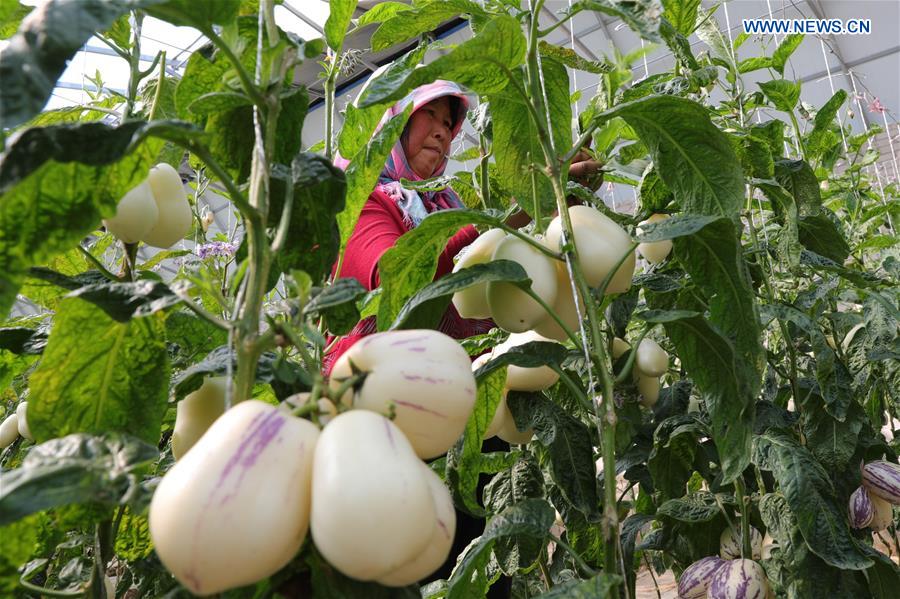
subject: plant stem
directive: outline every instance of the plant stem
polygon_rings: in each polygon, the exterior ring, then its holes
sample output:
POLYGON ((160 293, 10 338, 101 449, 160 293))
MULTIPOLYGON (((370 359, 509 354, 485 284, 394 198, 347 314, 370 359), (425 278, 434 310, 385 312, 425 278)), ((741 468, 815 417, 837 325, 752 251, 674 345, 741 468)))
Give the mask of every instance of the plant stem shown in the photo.
MULTIPOLYGON (((603 522, 604 550, 604 571, 610 575, 619 571, 618 549, 619 526, 616 498, 615 457, 615 430, 617 418, 614 405, 613 380, 609 370, 604 341, 597 318, 597 306, 585 278, 574 242, 573 228, 567 205, 565 185, 560 167, 565 163, 560 161, 547 128, 538 115, 536 126, 539 132, 538 139, 544 155, 563 227, 563 244, 567 266, 575 281, 577 289, 585 302, 590 334, 584 341, 589 349, 588 358, 595 363, 601 380, 602 392, 600 404, 592 400, 600 436, 601 450, 604 466, 604 511, 603 522)), ((526 69, 531 94, 527 103, 533 107, 532 114, 546 112, 543 100, 544 96, 537 49, 538 39, 537 17, 544 0, 536 0, 532 5, 526 69)))
POLYGON ((544 577, 545 586, 548 591, 553 588, 553 584, 552 579, 548 568, 546 562, 545 558, 547 557, 547 547, 548 546, 544 545, 538 558, 538 563, 543 579, 544 577))
POLYGON ((89 251, 79 244, 77 247, 84 257, 96 267, 104 277, 110 281, 119 282, 120 278, 110 272, 101 261, 92 255, 89 251))
POLYGON ((744 559, 753 559, 752 554, 752 547, 750 529, 750 500, 747 496, 743 479, 741 474, 734 482, 736 494, 741 514, 741 554, 744 559))
MULTIPOLYGON (((204 27, 201 31, 223 54, 235 70, 241 82, 243 90, 256 106, 264 106, 267 101, 266 97, 262 95, 250 77, 239 58, 222 38, 216 33, 212 27, 204 27)), ((265 9, 261 5, 261 10, 265 9)), ((258 60, 262 59, 258 55, 258 60)))
POLYGON ((134 20, 134 25, 131 32, 132 40, 132 45, 129 55, 129 75, 125 109, 122 117, 122 121, 128 120, 132 115, 134 108, 134 103, 137 93, 137 89, 141 79, 140 70, 140 46, 143 12, 139 11, 132 11, 132 16, 134 20))
POLYGON ((493 201, 491 195, 489 177, 488 160, 492 152, 487 151, 487 140, 483 133, 479 135, 479 146, 481 157, 479 162, 480 182, 480 188, 483 209, 494 208, 493 201))
MULTIPOLYGON (((598 574, 598 572, 585 562, 578 552, 573 549, 572 547, 555 535, 551 534, 549 536, 552 541, 553 541, 568 552, 579 566, 592 577, 598 574)), ((612 592, 610 596, 615 596, 612 592)))
POLYGON ((162 94, 162 88, 165 81, 166 51, 161 51, 159 55, 159 72, 156 89, 154 95, 153 102, 148 117, 148 121, 152 121, 155 118, 162 94))
POLYGON ((806 161, 806 154, 805 147, 803 143, 802 136, 799 124, 793 111, 794 110, 788 111, 788 112, 795 134, 798 148, 802 158, 806 161))
POLYGON ((329 49, 327 56, 330 60, 330 66, 324 83, 325 105, 325 157, 329 160, 333 160, 334 156, 333 140, 334 138, 334 101, 337 75, 339 71, 338 56, 333 50, 329 49))
MULTIPOLYGON (((279 75, 254 108, 254 124, 255 136, 250 179, 249 205, 259 218, 246 224, 246 236, 248 251, 247 286, 238 315, 239 321, 235 329, 235 340, 237 359, 237 375, 235 379, 235 404, 251 397, 259 357, 274 341, 274 334, 270 331, 260 336, 260 318, 264 297, 267 291, 271 257, 266 228, 269 205, 270 162, 273 154, 278 130, 278 117, 281 109, 280 94, 284 78, 279 75)), ((259 9, 259 27, 257 42, 257 57, 256 78, 260 79, 263 44, 262 25, 271 0, 262 0, 259 9)), ((287 52, 283 50, 273 61, 273 72, 280 74, 289 58, 287 52)))

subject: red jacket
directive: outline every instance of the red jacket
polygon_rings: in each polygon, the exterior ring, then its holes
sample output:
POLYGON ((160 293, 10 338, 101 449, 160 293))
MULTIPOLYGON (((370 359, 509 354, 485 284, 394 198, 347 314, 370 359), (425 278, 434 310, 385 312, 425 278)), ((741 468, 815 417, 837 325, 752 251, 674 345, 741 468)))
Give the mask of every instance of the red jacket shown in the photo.
MULTIPOLYGON (((402 211, 387 194, 377 189, 368 197, 354 230, 348 241, 340 277, 355 277, 368 291, 377 288, 381 282, 377 267, 379 258, 396 243, 397 239, 411 229, 404 221, 402 211)), ((495 325, 490 319, 465 319, 460 316, 454 306, 450 304, 437 329, 456 339, 461 339, 486 332, 495 325)), ((434 280, 453 271, 453 259, 461 249, 474 241, 479 233, 470 224, 457 232, 449 241, 439 258, 434 280)), ((323 371, 327 376, 337 358, 359 339, 376 331, 375 317, 368 317, 359 322, 353 330, 334 344, 324 358, 323 371)), ((335 337, 329 337, 328 344, 332 343, 335 337)))

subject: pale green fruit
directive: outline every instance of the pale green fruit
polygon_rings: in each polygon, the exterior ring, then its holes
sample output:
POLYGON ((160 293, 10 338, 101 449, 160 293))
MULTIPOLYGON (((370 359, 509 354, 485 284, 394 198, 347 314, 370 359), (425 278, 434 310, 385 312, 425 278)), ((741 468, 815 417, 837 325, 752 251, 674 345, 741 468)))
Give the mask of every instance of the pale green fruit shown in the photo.
POLYGON ((177 404, 176 413, 176 419, 172 436, 172 453, 176 460, 181 459, 204 434, 218 417, 225 412, 225 397, 227 385, 227 377, 206 377, 199 389, 189 394, 177 404))
POLYGON ((109 232, 124 242, 133 244, 139 242, 156 224, 159 217, 159 211, 153 197, 149 183, 145 180, 127 192, 120 200, 117 205, 115 214, 112 218, 104 219, 103 223, 109 232))
MULTIPOLYGON (((658 264, 667 258, 673 248, 673 244, 672 240, 662 240, 664 241, 643 243, 638 245, 637 250, 647 261, 653 264, 658 264)), ((638 227, 639 232, 641 226, 646 224, 658 222, 670 217, 666 214, 653 214, 646 220, 639 223, 638 227)))
MULTIPOLYGON (((492 281, 487 284, 487 299, 493 320, 500 328, 513 333, 521 333, 534 327, 547 314, 543 307, 517 286, 510 283, 492 281)), ((531 279, 533 292, 551 307, 557 299, 557 281, 554 260, 523 240, 510 234, 498 244, 491 260, 509 260, 519 263, 531 279)))
MULTIPOLYGON (((635 254, 630 250, 632 240, 628 233, 612 220, 594 208, 586 206, 574 206, 569 209, 575 240, 575 245, 588 285, 597 287, 611 271, 619 260, 627 253, 625 260, 615 273, 606 289, 606 293, 622 293, 630 288, 635 265, 635 254)), ((547 240, 551 248, 562 250, 562 221, 558 215, 550 224, 547 230, 547 240)))
POLYGON ((185 237, 190 230, 193 217, 189 203, 179 174, 173 167, 166 163, 160 163, 151 169, 148 178, 148 182, 158 209, 159 217, 154 226, 145 234, 141 237, 144 242, 152 246, 165 249, 170 247, 185 237))
MULTIPOLYGON (((479 264, 487 263, 491 258, 498 244, 506 237, 506 233, 500 229, 491 229, 481 235, 461 252, 453 271, 454 272, 479 264)), ((453 294, 452 302, 462 318, 487 318, 491 316, 486 294, 487 283, 480 283, 453 294)))

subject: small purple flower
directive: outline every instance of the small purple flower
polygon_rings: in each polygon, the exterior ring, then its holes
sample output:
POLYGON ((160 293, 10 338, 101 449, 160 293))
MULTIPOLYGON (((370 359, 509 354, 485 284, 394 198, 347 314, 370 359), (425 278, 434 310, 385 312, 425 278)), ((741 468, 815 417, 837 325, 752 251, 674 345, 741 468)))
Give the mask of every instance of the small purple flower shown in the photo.
POLYGON ((209 243, 200 245, 195 248, 197 255, 202 259, 212 256, 230 257, 234 255, 237 248, 235 244, 227 242, 218 241, 214 241, 209 243))

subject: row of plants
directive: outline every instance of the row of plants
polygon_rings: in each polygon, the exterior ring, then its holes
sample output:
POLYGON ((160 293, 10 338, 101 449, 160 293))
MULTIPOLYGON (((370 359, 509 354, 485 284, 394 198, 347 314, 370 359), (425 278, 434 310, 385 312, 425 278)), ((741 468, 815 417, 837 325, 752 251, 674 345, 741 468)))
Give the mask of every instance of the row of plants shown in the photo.
POLYGON ((384 2, 354 20, 355 0, 332 0, 323 40, 304 41, 275 25, 273 0, 50 0, 35 10, 2 0, 0 30, 10 42, 0 53, 0 313, 27 297, 39 314, 5 321, 0 329, 0 378, 7 415, 0 429, 0 590, 19 596, 164 596, 479 597, 505 575, 515 597, 634 597, 637 570, 675 571, 683 597, 891 597, 900 582, 896 505, 900 492, 894 431, 899 404, 897 181, 872 181, 874 127, 860 135, 844 123, 849 96, 840 89, 821 107, 800 102, 801 85, 784 77, 788 59, 805 38, 728 40, 698 0, 579 0, 542 29, 543 0, 384 2), (410 185, 426 189, 452 185, 468 208, 435 212, 402 238, 379 262, 380 288, 367 293, 357 281, 330 276, 409 112, 374 130, 386 109, 413 89, 438 78, 455 81, 479 97, 469 118, 480 142, 456 158, 477 161, 476 169, 410 185), (69 59, 95 34, 130 66, 127 94, 102 90, 83 106, 42 110, 69 59), (591 60, 546 41, 557 28, 585 10, 619 18, 648 43, 642 50, 591 60), (335 131, 338 75, 358 58, 342 47, 348 31, 374 24, 373 51, 417 39, 419 44, 370 80, 335 131), (164 56, 141 70, 141 27, 147 16, 199 30, 210 42, 192 53, 181 76, 166 75, 164 56), (635 214, 613 212, 589 189, 567 179, 571 161, 585 147, 604 167, 606 182, 635 188, 635 214), (326 138, 313 149, 300 147, 310 97, 292 78, 303 60, 319 60, 324 74, 326 138), (456 518, 452 508, 489 519, 484 534, 466 548, 448 580, 428 581, 450 547, 440 533, 456 518), (378 345, 410 342, 446 366, 410 376, 452 381, 456 396, 395 381, 404 361, 378 345), (376 316, 379 339, 323 378, 326 335, 344 335, 364 316, 376 316), (494 318, 498 329, 458 343, 432 331, 451 301, 463 312, 494 318), (439 255, 454 232, 469 223, 485 233, 452 274, 433 282, 439 255), (200 200, 210 189, 228 199, 240 227, 212 235, 200 200), (634 81, 631 65, 659 45, 674 55, 671 70, 634 81), (429 31, 457 15, 469 20, 472 36, 455 46, 431 39, 429 31), (573 115, 570 72, 598 81, 586 110, 573 115), (453 425, 439 426, 419 414, 439 405, 451 412, 453 425), (503 224, 517 205, 534 219, 523 231, 503 224), (482 452, 482 441, 495 434, 512 444, 510 451, 482 452), (137 258, 141 242, 162 249, 146 262, 137 258), (171 177, 191 172, 186 198, 171 177), (163 261, 179 265, 174 279, 159 276, 163 261), (351 161, 343 172, 331 163, 337 152, 351 161), (746 84, 747 73, 771 77, 758 85, 746 84), (428 50, 442 55, 420 67, 428 50), (479 494, 479 476, 492 478, 479 494))

